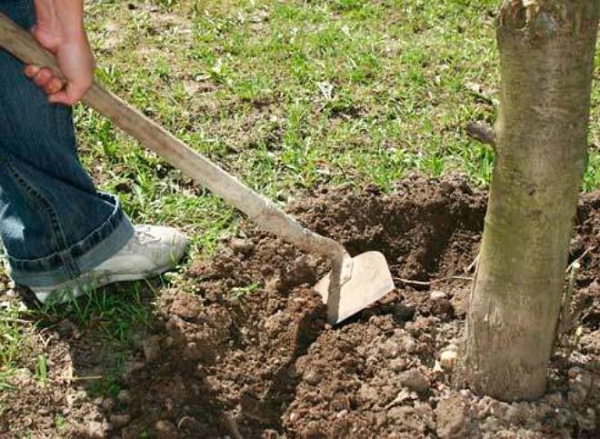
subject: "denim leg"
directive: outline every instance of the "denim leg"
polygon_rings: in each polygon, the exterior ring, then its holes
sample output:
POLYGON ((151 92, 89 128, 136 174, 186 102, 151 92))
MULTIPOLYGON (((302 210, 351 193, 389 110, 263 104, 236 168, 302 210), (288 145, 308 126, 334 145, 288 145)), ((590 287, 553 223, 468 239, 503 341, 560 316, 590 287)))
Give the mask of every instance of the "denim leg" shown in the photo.
MULTIPOLYGON (((133 236, 133 227, 120 208, 117 199, 107 194, 98 193, 79 160, 70 107, 48 104, 46 95, 24 76, 22 63, 0 49, 0 236, 6 249, 13 279, 18 283, 30 286, 52 286, 76 277, 98 265, 118 251, 133 236)), ((32 0, 0 1, 0 10, 26 29, 33 25, 35 18, 32 0)))

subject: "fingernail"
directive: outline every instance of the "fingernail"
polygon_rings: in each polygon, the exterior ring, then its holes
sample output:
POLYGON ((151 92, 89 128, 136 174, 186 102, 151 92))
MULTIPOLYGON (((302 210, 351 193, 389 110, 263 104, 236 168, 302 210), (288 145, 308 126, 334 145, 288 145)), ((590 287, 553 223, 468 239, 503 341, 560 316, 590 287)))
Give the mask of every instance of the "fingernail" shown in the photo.
POLYGON ((26 66, 24 71, 26 76, 31 77, 35 76, 39 71, 40 69, 40 67, 36 65, 31 65, 31 64, 26 66))

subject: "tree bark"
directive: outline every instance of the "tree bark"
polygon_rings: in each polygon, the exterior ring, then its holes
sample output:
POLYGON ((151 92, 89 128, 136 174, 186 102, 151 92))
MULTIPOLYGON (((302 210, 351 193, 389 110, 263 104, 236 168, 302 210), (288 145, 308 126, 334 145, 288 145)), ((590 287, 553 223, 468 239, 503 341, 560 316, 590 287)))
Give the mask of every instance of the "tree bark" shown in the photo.
POLYGON ((560 309, 564 276, 573 221, 586 160, 590 97, 600 2, 595 0, 504 0, 500 6, 497 24, 497 37, 500 53, 501 93, 499 118, 496 129, 496 158, 479 262, 472 291, 459 364, 455 376, 456 384, 469 387, 475 392, 505 400, 534 399, 546 392, 547 371, 560 309))

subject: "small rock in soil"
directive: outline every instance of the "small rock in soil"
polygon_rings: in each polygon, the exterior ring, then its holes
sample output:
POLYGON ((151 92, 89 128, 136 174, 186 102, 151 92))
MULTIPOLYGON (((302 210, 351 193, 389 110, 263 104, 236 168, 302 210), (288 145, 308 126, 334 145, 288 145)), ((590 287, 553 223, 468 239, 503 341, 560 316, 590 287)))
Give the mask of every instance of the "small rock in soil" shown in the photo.
POLYGON ((113 399, 109 397, 107 397, 102 401, 101 406, 105 411, 109 412, 113 409, 115 404, 113 399))
POLYGON ((300 437, 303 439, 322 439, 326 437, 316 422, 310 422, 300 433, 300 437))
POLYGON ((423 420, 426 426, 433 431, 435 428, 435 423, 433 419, 434 417, 434 411, 429 403, 421 403, 417 401, 415 404, 415 411, 423 420))
POLYGON ((422 392, 426 391, 429 387, 429 381, 426 376, 416 369, 411 369, 401 373, 398 377, 398 381, 404 386, 411 390, 418 392, 422 392))
POLYGON ((393 407, 387 411, 387 417, 397 425, 401 426, 402 430, 407 430, 411 432, 420 432, 422 429, 421 421, 417 415, 412 407, 406 406, 400 406, 396 407, 393 407))
POLYGON ((404 338, 403 343, 403 348, 405 352, 409 353, 413 353, 415 352, 417 348, 417 343, 412 337, 408 336, 404 338))
POLYGON ((454 317, 455 312, 453 307, 451 303, 448 299, 438 299, 433 301, 431 307, 431 313, 434 315, 439 317, 443 319, 449 319, 454 317))
POLYGON ((154 430, 156 434, 156 437, 160 438, 164 438, 175 439, 178 437, 178 430, 176 426, 172 422, 165 420, 160 420, 156 422, 154 430))
POLYGON ((237 238, 233 238, 229 244, 231 249, 236 253, 240 253, 244 255, 249 255, 253 251, 256 246, 251 240, 241 239, 237 238))
POLYGON ((442 350, 440 357, 440 363, 443 368, 449 370, 453 369, 458 359, 458 347, 451 344, 442 350))
POLYGON ((293 287, 305 284, 311 285, 317 283, 316 270, 316 264, 312 260, 305 256, 299 256, 294 262, 290 269, 282 275, 282 284, 279 286, 285 290, 289 290, 293 287))
POLYGON ((170 313, 180 317, 185 320, 193 320, 203 315, 203 305, 200 297, 189 294, 176 294, 173 299, 170 309, 170 313))
POLYGON ((151 336, 143 341, 143 350, 145 358, 147 362, 152 362, 159 358, 161 349, 160 348, 160 344, 161 336, 151 336))
POLYGON ((560 407, 564 405, 565 401, 563 396, 561 392, 555 392, 553 393, 549 393, 545 395, 543 399, 545 400, 545 402, 552 406, 556 407, 560 407))
POLYGON ((93 421, 88 424, 86 429, 87 439, 102 439, 106 437, 107 425, 100 422, 93 421))
POLYGON ((395 340, 391 339, 389 340, 388 340, 380 347, 380 351, 383 356, 387 358, 394 358, 398 356, 400 352, 400 346, 395 340))
POLYGON ((448 296, 445 292, 437 290, 435 290, 430 293, 430 300, 434 301, 442 299, 446 299, 449 297, 448 296))
POLYGON ((331 401, 330 406, 331 410, 338 412, 345 410, 349 410, 351 406, 350 400, 349 400, 348 396, 341 394, 339 394, 335 396, 335 398, 331 401))
POLYGON ((127 425, 131 420, 131 416, 127 414, 114 414, 109 417, 109 420, 113 427, 117 428, 121 428, 127 425))
POLYGON ((359 398, 364 401, 367 402, 376 402, 378 399, 378 393, 376 389, 368 385, 363 383, 360 388, 358 394, 359 398))
POLYGON ((390 369, 394 372, 400 372, 406 368, 407 363, 405 359, 403 358, 396 358, 390 361, 390 369))
POLYGON ((119 392, 117 399, 120 403, 128 405, 131 404, 132 400, 131 393, 127 390, 124 389, 119 392))
POLYGON ((465 288, 459 289, 458 288, 453 291, 454 294, 450 302, 451 302, 452 306, 457 317, 465 317, 468 306, 469 294, 469 290, 465 288))
POLYGON ((314 368, 310 368, 303 376, 303 380, 309 384, 312 385, 316 385, 320 382, 322 378, 322 374, 316 369, 314 368))
POLYGON ((437 435, 442 439, 460 439, 468 437, 468 407, 467 403, 462 397, 454 395, 448 398, 441 400, 435 410, 436 417, 437 421, 436 426, 437 435))
POLYGON ((278 433, 274 430, 270 429, 268 429, 263 432, 262 437, 261 439, 277 439, 280 437, 278 433))

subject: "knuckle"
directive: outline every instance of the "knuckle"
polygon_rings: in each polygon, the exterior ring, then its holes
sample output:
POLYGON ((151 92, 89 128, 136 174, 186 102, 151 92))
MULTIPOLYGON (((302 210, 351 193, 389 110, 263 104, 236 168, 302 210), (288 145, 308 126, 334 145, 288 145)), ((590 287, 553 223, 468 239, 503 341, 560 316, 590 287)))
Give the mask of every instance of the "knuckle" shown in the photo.
POLYGON ((45 77, 40 75, 36 75, 33 80, 36 85, 40 86, 44 86, 47 82, 48 78, 45 77))
POLYGON ((52 83, 48 85, 47 90, 48 93, 55 93, 59 91, 60 91, 61 88, 60 84, 54 83, 52 83))
POLYGON ((48 68, 45 67, 40 69, 38 74, 46 77, 50 77, 53 76, 53 71, 48 68))

